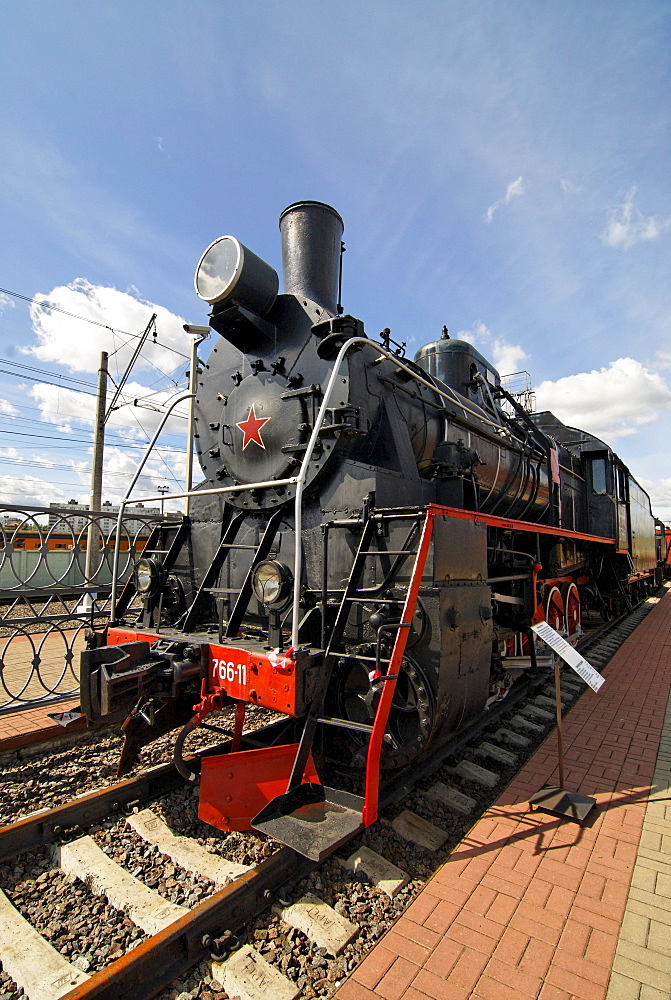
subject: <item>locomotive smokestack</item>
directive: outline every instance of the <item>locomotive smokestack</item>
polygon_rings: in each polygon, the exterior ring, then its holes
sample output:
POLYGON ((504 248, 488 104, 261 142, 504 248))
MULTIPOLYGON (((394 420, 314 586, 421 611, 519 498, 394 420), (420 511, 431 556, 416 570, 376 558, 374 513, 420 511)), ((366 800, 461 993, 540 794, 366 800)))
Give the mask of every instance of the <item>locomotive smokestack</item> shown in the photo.
POLYGON ((282 212, 279 222, 281 232, 284 291, 312 300, 335 315, 338 306, 341 247, 344 224, 339 214, 328 205, 313 201, 304 201, 291 205, 282 212))

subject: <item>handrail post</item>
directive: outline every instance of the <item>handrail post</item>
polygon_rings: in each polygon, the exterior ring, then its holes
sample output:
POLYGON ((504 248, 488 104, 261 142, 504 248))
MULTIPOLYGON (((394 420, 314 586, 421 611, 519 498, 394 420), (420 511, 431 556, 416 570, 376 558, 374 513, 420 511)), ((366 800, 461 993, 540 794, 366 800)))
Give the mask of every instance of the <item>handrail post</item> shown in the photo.
MULTIPOLYGON (((195 399, 198 382, 198 364, 197 347, 209 336, 209 332, 198 334, 191 334, 192 338, 190 348, 189 392, 190 398, 187 428, 187 444, 185 470, 185 489, 187 494, 191 493, 192 486, 193 464, 193 449, 195 414, 195 399)), ((190 496, 186 495, 184 505, 184 515, 188 517, 190 505, 190 496)), ((185 329, 190 325, 186 324, 185 329)))

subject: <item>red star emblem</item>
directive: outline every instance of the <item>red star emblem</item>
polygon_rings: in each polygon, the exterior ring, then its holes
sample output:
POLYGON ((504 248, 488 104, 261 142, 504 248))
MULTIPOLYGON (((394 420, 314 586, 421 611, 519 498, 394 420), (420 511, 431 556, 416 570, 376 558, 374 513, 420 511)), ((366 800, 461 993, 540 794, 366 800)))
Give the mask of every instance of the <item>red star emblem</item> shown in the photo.
POLYGON ((251 404, 249 414, 246 420, 235 424, 240 428, 243 433, 243 452, 252 440, 265 450, 265 445, 261 437, 261 429, 270 418, 257 418, 255 413, 254 404, 251 404))

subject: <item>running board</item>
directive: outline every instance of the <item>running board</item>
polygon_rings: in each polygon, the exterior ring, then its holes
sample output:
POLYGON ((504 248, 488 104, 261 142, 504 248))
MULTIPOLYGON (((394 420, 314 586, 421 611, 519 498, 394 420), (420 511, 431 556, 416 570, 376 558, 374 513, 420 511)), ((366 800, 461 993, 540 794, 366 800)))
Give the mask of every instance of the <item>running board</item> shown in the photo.
POLYGON ((304 782, 288 792, 273 799, 251 822, 251 827, 272 837, 313 861, 320 862, 363 828, 362 810, 364 802, 363 798, 347 792, 314 783, 304 782))

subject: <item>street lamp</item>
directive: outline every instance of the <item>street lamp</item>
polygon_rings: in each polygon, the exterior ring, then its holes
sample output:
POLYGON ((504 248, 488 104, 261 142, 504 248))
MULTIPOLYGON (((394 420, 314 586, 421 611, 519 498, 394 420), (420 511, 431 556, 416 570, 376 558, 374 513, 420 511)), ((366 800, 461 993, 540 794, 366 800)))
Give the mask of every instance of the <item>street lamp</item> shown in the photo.
POLYGON ((164 495, 170 491, 170 487, 167 485, 162 486, 158 486, 157 490, 161 495, 161 519, 164 515, 164 495))

